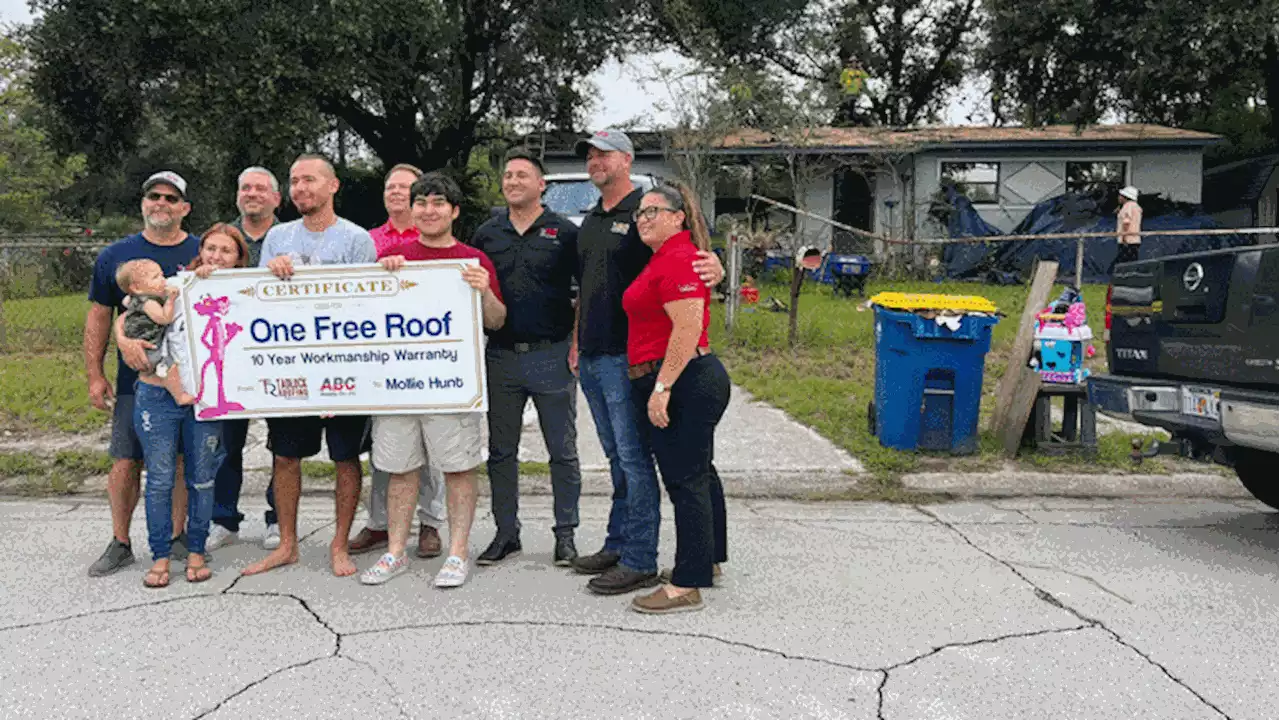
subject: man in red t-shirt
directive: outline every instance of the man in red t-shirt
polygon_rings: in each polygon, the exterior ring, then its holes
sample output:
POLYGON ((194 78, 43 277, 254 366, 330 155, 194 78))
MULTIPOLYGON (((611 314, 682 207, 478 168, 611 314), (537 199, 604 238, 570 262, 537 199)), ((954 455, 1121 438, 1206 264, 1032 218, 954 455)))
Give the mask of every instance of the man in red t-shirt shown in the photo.
MULTIPOLYGON (((474 469, 482 462, 484 414, 478 413, 376 416, 373 421, 373 464, 391 473, 387 504, 388 526, 388 552, 360 577, 363 583, 372 585, 384 583, 408 569, 406 546, 421 471, 429 462, 445 473, 450 542, 449 555, 434 581, 437 587, 458 587, 466 581, 470 568, 468 545, 478 494, 474 469)), ((378 262, 391 273, 403 268, 405 262, 448 259, 476 259, 479 265, 468 264, 462 271, 463 281, 481 293, 483 325, 488 329, 501 328, 507 316, 494 266, 483 252, 458 242, 453 235, 453 222, 459 215, 462 194, 455 182, 438 173, 427 173, 414 182, 411 189, 412 217, 420 234, 416 241, 406 242, 385 253, 378 262)))
MULTIPOLYGON (((384 206, 388 215, 387 222, 369 231, 379 258, 398 253, 399 245, 418 242, 420 234, 413 220, 410 194, 413 183, 423 175, 422 171, 414 165, 403 163, 391 167, 384 179, 384 206)), ((445 497, 445 482, 442 473, 435 466, 428 466, 421 474, 417 514, 421 525, 416 555, 421 558, 435 558, 443 552, 439 530, 444 523, 445 497)), ((372 465, 367 522, 355 537, 349 538, 349 551, 353 554, 363 553, 386 547, 388 543, 387 496, 390 478, 389 473, 372 465)))

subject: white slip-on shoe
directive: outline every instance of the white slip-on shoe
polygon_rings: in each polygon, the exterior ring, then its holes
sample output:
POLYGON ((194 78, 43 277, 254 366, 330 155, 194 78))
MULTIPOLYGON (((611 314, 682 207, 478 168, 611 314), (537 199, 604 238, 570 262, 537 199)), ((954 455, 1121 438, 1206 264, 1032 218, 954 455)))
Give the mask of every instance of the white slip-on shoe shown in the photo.
POLYGON ((385 583, 408 570, 409 564, 407 553, 398 557, 390 553, 384 553, 377 563, 360 575, 360 583, 367 585, 379 585, 385 583))
POLYGON ((466 582, 469 572, 469 563, 457 556, 450 555, 447 559, 435 578, 434 585, 439 588, 446 588, 459 587, 466 582))

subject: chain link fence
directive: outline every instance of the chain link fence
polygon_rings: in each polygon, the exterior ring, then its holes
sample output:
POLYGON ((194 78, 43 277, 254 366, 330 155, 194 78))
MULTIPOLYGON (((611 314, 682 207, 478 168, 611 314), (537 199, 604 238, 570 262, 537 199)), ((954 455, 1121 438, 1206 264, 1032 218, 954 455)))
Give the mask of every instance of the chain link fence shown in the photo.
POLYGON ((86 298, 97 254, 108 244, 84 235, 42 235, 0 236, 0 355, 73 352, 79 350, 87 304, 86 298))

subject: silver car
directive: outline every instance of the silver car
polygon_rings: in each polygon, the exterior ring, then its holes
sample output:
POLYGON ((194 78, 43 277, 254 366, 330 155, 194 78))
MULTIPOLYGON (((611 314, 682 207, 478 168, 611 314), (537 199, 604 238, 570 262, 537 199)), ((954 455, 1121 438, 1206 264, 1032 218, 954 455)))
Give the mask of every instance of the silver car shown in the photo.
MULTIPOLYGON (((588 173, 567 173, 549 174, 544 177, 546 188, 543 199, 544 205, 551 210, 567 217, 579 227, 585 215, 600 200, 600 192, 591 182, 588 173)), ((632 184, 646 190, 653 188, 661 181, 653 175, 631 175, 632 184)))

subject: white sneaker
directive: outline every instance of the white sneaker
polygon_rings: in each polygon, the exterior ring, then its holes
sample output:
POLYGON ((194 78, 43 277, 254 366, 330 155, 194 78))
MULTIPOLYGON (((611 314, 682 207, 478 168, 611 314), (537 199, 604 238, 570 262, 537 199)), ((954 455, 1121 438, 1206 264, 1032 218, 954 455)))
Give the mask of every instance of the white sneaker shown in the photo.
POLYGON ((397 557, 390 553, 384 553, 377 563, 361 574, 360 579, 361 583, 367 585, 380 585, 407 571, 409 564, 407 553, 397 557))
POLYGON ((264 548, 268 550, 272 550, 277 549, 280 545, 280 536, 278 524, 268 524, 266 530, 266 534, 262 543, 264 548))
POLYGON ((447 559, 435 578, 434 585, 439 588, 459 587, 466 582, 469 571, 469 563, 456 556, 451 555, 447 559))
POLYGON ((211 552, 236 542, 238 538, 238 533, 229 530, 220 525, 213 524, 209 532, 206 542, 206 552, 211 552))

